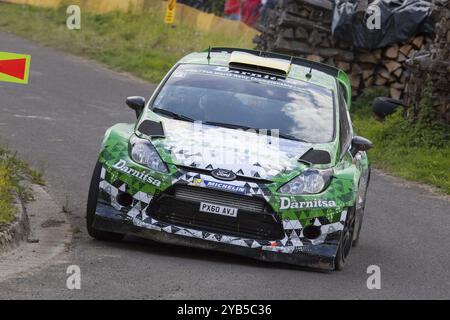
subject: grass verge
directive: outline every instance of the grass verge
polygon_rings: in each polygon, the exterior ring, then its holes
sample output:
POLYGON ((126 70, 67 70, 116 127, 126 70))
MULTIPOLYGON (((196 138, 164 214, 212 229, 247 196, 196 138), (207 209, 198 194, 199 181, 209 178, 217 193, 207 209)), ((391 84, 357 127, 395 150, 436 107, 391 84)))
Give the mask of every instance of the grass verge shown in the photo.
POLYGON ((25 187, 20 183, 25 179, 34 183, 43 185, 42 173, 31 168, 22 160, 18 159, 16 155, 11 153, 4 148, 0 146, 0 225, 7 223, 13 220, 17 208, 13 205, 14 197, 19 196, 24 201, 28 201, 32 199, 32 196, 27 187, 25 187))
POLYGON ((68 30, 66 26, 67 15, 65 6, 57 10, 21 5, 0 3, 0 31, 13 33, 40 43, 101 62, 119 71, 125 71, 152 82, 159 82, 175 62, 189 52, 203 50, 209 46, 220 46, 253 47, 251 40, 240 37, 228 37, 215 33, 208 33, 200 32, 191 27, 181 26, 171 27, 164 24, 159 2, 155 2, 147 11, 140 15, 123 12, 114 12, 106 14, 91 14, 82 12, 82 22, 80 30, 68 30))
POLYGON ((450 194, 450 155, 449 132, 448 127, 434 120, 427 96, 421 102, 423 111, 422 118, 415 122, 402 116, 402 110, 382 121, 377 120, 372 116, 371 103, 376 96, 386 96, 385 92, 377 90, 367 92, 353 105, 352 116, 353 122, 358 134, 368 138, 374 143, 374 148, 369 151, 369 156, 375 167, 379 168, 391 174, 408 179, 436 186, 444 193, 450 194))

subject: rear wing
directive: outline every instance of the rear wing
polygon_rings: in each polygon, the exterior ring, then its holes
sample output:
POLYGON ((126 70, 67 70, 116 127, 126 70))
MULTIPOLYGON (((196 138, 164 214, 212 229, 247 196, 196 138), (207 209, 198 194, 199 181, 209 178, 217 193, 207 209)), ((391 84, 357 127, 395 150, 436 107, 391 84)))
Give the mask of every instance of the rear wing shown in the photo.
POLYGON ((243 70, 248 69, 249 71, 254 70, 259 70, 267 74, 271 74, 276 76, 280 76, 286 78, 290 71, 291 65, 289 61, 279 59, 275 59, 266 57, 258 56, 244 52, 234 51, 231 55, 229 65, 231 68, 235 68, 243 70))
POLYGON ((243 52, 255 55, 262 57, 280 59, 289 61, 292 64, 298 65, 310 68, 323 72, 337 78, 340 70, 337 68, 328 65, 297 57, 277 53, 261 51, 249 49, 232 48, 224 47, 213 47, 210 52, 225 52, 231 54, 234 52, 243 52))

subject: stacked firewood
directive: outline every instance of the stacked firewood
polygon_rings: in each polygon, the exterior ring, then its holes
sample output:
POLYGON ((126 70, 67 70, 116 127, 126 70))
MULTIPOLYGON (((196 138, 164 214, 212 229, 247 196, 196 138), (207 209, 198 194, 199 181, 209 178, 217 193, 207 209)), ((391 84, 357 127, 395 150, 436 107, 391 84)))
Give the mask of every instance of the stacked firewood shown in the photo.
POLYGON ((409 106, 414 118, 418 118, 420 111, 420 103, 424 91, 427 85, 431 85, 433 106, 438 117, 448 124, 450 124, 450 31, 450 1, 446 6, 441 8, 437 13, 438 15, 435 30, 436 37, 431 45, 429 51, 417 52, 413 58, 406 61, 406 65, 408 70, 408 76, 406 80, 405 94, 403 103, 407 106, 409 106))
MULTIPOLYGON (((359 95, 364 88, 376 86, 388 87, 391 97, 398 99, 402 98, 407 75, 406 68, 404 64, 406 60, 413 57, 415 53, 426 48, 434 40, 424 36, 418 36, 405 43, 400 43, 370 52, 366 52, 354 49, 350 42, 339 40, 332 36, 331 27, 334 4, 334 0, 281 0, 276 9, 269 14, 260 36, 255 39, 259 49, 294 55, 336 66, 350 75, 354 95, 359 95)), ((367 6, 367 1, 361 1, 356 14, 363 15, 367 6)))

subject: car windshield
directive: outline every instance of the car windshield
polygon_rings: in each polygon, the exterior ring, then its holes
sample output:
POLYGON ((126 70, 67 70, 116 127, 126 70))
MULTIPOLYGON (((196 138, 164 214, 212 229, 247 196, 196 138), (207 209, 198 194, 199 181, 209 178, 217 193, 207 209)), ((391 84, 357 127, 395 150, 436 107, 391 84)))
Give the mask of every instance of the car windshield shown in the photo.
POLYGON ((307 82, 261 75, 244 71, 231 70, 227 67, 204 65, 182 64, 174 71, 157 96, 152 105, 156 112, 162 113, 160 109, 166 110, 165 115, 175 114, 199 121, 219 124, 227 124, 258 129, 274 130, 278 129, 281 135, 290 136, 300 140, 315 143, 324 143, 332 140, 334 131, 334 105, 332 91, 328 89, 307 82))

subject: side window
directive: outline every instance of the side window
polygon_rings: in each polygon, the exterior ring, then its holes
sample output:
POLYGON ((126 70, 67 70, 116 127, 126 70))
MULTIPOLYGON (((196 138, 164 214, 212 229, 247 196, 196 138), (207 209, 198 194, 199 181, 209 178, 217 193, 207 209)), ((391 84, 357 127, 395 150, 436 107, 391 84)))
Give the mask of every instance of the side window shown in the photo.
POLYGON ((347 150, 350 144, 351 138, 351 130, 350 125, 346 103, 342 90, 339 90, 339 106, 340 140, 340 149, 341 157, 346 150, 347 150))

